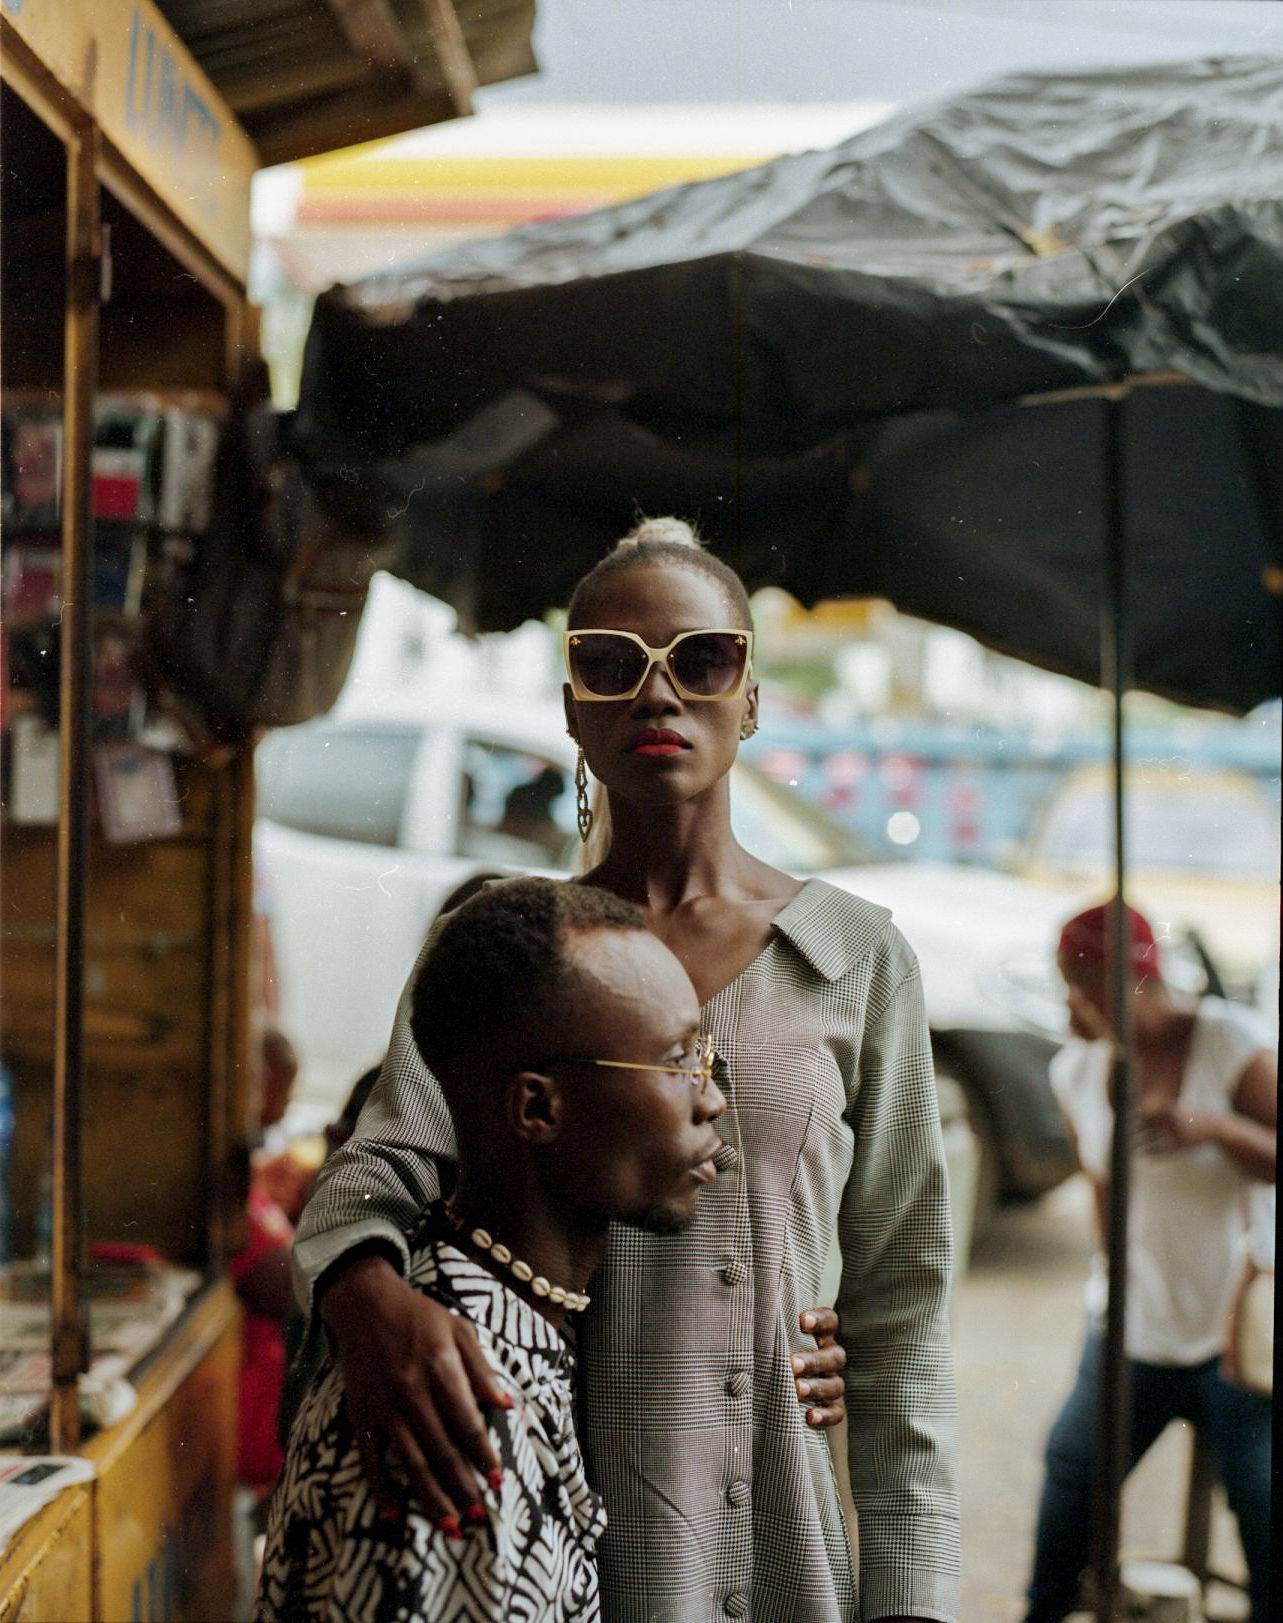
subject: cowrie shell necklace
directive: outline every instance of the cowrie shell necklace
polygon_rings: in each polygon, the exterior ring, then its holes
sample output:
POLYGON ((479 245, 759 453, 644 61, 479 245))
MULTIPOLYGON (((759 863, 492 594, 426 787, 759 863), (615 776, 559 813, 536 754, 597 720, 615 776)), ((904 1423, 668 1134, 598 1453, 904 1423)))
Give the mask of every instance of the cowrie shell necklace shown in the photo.
POLYGON ((466 1232, 473 1246, 487 1255, 528 1288, 537 1298, 543 1298, 572 1312, 581 1312, 589 1306, 591 1298, 586 1294, 550 1283, 544 1276, 536 1274, 529 1264, 514 1256, 510 1248, 495 1240, 485 1228, 475 1227, 469 1230, 450 1205, 446 1203, 445 1211, 455 1229, 461 1233, 466 1232))

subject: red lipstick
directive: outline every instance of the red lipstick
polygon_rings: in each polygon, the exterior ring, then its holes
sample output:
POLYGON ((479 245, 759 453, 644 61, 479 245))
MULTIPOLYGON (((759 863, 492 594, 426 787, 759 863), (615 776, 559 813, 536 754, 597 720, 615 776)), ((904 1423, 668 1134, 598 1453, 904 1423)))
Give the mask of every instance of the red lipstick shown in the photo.
POLYGON ((632 753, 648 757, 660 757, 673 755, 691 747, 680 734, 666 729, 652 730, 641 732, 632 742, 628 749, 632 753))

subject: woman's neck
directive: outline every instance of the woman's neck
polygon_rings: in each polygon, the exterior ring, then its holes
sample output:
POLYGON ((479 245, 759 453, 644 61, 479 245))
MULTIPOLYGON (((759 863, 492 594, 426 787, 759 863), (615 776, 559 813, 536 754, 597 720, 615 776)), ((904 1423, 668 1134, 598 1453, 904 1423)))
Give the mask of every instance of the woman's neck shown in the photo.
POLYGON ((760 865, 740 846, 731 828, 728 796, 724 779, 699 798, 670 806, 645 805, 610 797, 611 844, 609 852, 593 875, 594 881, 648 910, 666 913, 699 896, 734 894, 749 889, 749 872, 760 865))

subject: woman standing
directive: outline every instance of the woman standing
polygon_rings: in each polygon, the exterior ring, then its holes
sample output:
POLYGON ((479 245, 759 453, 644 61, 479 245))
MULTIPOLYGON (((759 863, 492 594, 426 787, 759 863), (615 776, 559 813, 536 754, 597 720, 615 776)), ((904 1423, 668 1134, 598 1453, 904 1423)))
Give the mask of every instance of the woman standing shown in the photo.
MULTIPOLYGON (((689 1232, 675 1241, 615 1232, 582 1336, 584 1453, 610 1522, 600 1550, 603 1612, 612 1623, 752 1617, 755 1623, 957 1619, 957 1511, 953 1448, 954 1400, 946 1314, 949 1262, 948 1196, 928 1035, 915 959, 883 910, 815 879, 804 884, 756 860, 732 834, 728 776, 739 742, 757 727, 751 616, 742 582, 674 521, 651 521, 615 549, 576 588, 567 619, 567 726, 608 797, 611 837, 606 857, 583 879, 636 904, 692 977, 720 1063, 717 1080, 729 1099, 716 1177, 689 1232), (844 1393, 849 1419, 851 1481, 861 1524, 858 1594, 823 1427, 844 1393), (848 1360, 810 1344, 830 1321, 814 1307, 834 1231, 844 1256, 839 1302, 848 1360)), ((405 1236, 454 1151, 439 1090, 414 1053, 402 1009, 385 1073, 352 1142, 328 1164, 301 1226, 295 1260, 336 1340, 368 1472, 386 1485, 383 1450, 391 1450, 419 1496, 467 1507, 479 1471, 493 1470, 477 1407, 499 1396, 465 1329, 428 1316, 404 1284, 405 1236)), ((591 821, 581 769, 581 830, 591 821)))

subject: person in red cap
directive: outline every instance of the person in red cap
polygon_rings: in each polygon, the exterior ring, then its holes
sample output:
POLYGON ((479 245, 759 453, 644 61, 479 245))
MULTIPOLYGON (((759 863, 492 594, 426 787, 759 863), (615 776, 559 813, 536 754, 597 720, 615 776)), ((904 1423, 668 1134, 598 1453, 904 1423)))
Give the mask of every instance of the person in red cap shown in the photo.
MULTIPOLYGON (((1264 1218, 1272 1234, 1276 1147, 1277 1066, 1272 1035, 1252 1011, 1212 996, 1186 997, 1164 982, 1155 934, 1144 916, 1128 907, 1125 920, 1136 1104, 1127 1264, 1126 1350, 1131 1384, 1130 1466, 1136 1464, 1172 1419, 1186 1419, 1204 1428, 1212 1441, 1247 1559, 1253 1623, 1267 1623, 1269 1610, 1271 1399, 1226 1380, 1222 1368, 1231 1306, 1247 1253, 1249 1220, 1264 1218)), ((1051 1082, 1076 1140, 1080 1163, 1093 1185, 1103 1241, 1113 1120, 1110 1079, 1116 1028, 1111 958, 1116 913, 1111 902, 1080 913, 1063 927, 1057 961, 1065 983, 1071 1038, 1052 1060, 1051 1082)), ((1107 1284, 1103 1255, 1097 1251, 1088 1288, 1089 1328, 1077 1381, 1049 1435, 1026 1623, 1058 1623, 1078 1606, 1081 1579, 1089 1554, 1096 1400, 1107 1284)))

